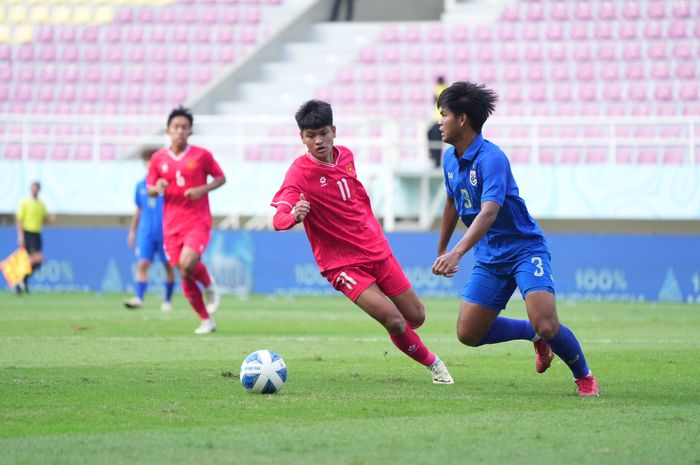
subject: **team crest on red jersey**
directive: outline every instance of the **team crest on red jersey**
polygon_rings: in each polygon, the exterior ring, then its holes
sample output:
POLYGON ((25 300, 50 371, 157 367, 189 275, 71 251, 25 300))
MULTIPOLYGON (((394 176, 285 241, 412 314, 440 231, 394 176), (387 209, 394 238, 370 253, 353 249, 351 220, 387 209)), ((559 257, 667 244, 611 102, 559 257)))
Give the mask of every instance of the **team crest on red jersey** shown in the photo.
POLYGON ((353 172, 354 168, 352 164, 353 163, 348 163, 345 168, 345 170, 349 173, 353 172))
POLYGON ((186 167, 191 170, 196 168, 197 166, 196 162, 192 161, 186 163, 186 167))
POLYGON ((163 173, 167 173, 168 171, 168 165, 165 163, 164 163, 161 168, 161 170, 163 173))

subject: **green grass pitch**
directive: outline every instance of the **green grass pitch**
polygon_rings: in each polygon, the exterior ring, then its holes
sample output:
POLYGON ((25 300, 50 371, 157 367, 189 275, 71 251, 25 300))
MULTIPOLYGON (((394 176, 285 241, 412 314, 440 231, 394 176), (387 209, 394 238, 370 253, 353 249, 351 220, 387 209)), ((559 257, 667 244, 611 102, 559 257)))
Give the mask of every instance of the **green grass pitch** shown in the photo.
MULTIPOLYGON (((603 391, 599 399, 579 399, 568 368, 557 360, 546 374, 535 374, 532 344, 522 341, 479 348, 461 346, 454 335, 458 300, 426 300, 428 320, 419 333, 428 346, 445 360, 456 382, 454 386, 433 385, 427 370, 398 352, 380 326, 343 298, 280 298, 254 297, 246 301, 225 297, 217 317, 218 333, 195 337, 196 317, 179 295, 172 314, 160 313, 157 296, 150 295, 145 309, 131 312, 121 308, 121 295, 39 294, 18 298, 5 291, 0 297, 0 464, 15 464, 469 464, 700 464, 700 306, 688 305, 585 303, 559 305, 560 319, 576 332, 603 391), (280 353, 288 364, 289 378, 282 392, 269 396, 248 394, 241 388, 237 373, 245 355, 263 347, 280 353)), ((524 318, 523 304, 512 303, 504 315, 524 318)))

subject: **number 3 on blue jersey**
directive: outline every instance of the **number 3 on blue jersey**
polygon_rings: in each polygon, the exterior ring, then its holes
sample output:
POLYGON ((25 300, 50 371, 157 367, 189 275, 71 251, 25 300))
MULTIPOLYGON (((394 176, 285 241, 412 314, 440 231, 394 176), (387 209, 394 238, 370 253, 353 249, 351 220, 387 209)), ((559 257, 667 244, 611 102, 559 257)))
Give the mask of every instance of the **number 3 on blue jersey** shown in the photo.
POLYGON ((473 208, 472 207, 472 203, 470 199, 469 193, 467 189, 461 189, 461 192, 464 197, 465 201, 464 202, 464 208, 469 209, 473 208))
POLYGON ((534 276, 539 277, 543 276, 544 274, 543 263, 541 257, 535 256, 531 258, 531 262, 535 265, 536 269, 534 272, 534 276))

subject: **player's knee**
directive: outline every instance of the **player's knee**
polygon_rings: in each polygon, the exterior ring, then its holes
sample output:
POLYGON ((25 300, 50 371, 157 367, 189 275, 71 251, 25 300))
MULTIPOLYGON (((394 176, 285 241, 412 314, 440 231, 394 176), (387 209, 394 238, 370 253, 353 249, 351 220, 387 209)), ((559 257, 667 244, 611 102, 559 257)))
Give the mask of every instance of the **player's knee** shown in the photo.
POLYGON ((181 278, 183 282, 188 280, 191 276, 191 271, 184 267, 180 267, 179 269, 179 273, 181 278))
POLYGON ((424 324, 426 317, 424 304, 422 302, 418 301, 415 307, 410 313, 410 315, 405 317, 407 323, 412 329, 416 329, 420 327, 424 324))
POLYGON ((557 320, 548 318, 547 319, 543 319, 532 322, 533 328, 537 334, 546 340, 550 340, 555 337, 557 332, 559 328, 559 324, 557 320))
POLYGON ((404 334, 403 333, 406 329, 407 324, 403 317, 399 314, 386 318, 383 324, 388 333, 396 335, 404 334))
POLYGON ((469 327, 459 327, 457 330, 457 336, 459 341, 463 344, 472 347, 477 347, 483 338, 483 334, 478 334, 469 327))

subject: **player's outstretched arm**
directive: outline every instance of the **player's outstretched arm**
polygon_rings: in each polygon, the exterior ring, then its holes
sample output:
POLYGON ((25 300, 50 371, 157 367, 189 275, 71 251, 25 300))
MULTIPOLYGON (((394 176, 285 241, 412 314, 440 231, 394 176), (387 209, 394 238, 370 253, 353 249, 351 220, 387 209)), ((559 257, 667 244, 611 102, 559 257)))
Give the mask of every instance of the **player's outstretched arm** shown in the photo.
POLYGON ((280 202, 276 204, 277 210, 273 218, 273 226, 275 230, 287 230, 304 220, 311 208, 311 204, 305 199, 304 194, 300 194, 300 198, 293 208, 288 202, 280 202))

